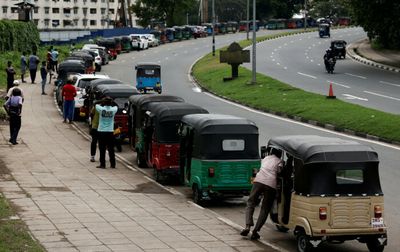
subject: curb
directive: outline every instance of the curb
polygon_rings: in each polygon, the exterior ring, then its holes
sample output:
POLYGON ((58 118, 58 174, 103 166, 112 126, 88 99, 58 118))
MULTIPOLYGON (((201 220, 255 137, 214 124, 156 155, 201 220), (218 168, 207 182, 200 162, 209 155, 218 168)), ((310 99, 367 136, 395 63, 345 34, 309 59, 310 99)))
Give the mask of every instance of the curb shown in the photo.
MULTIPOLYGON (((271 110, 269 109, 263 110, 230 98, 219 94, 212 91, 202 86, 200 82, 196 78, 193 74, 193 66, 205 56, 202 56, 195 61, 190 67, 188 73, 189 79, 195 87, 200 87, 201 91, 207 92, 215 96, 231 102, 233 102, 260 112, 268 113, 277 116, 308 124, 329 130, 349 135, 363 138, 384 143, 389 144, 400 146, 400 141, 396 141, 387 139, 380 137, 368 134, 364 132, 359 132, 352 130, 344 128, 339 127, 331 124, 326 124, 312 120, 306 119, 302 117, 298 116, 289 115, 285 113, 271 110)), ((273 38, 267 39, 268 40, 280 38, 288 35, 282 36, 277 36, 273 38)), ((296 35, 300 33, 295 33, 292 35, 296 35)), ((397 71, 400 71, 398 68, 397 71)))
POLYGON ((359 62, 363 64, 378 68, 384 70, 400 73, 400 68, 395 67, 387 65, 373 61, 363 57, 356 52, 357 51, 357 47, 355 47, 355 43, 356 44, 363 40, 360 40, 360 41, 353 43, 348 46, 347 55, 354 60, 359 62))

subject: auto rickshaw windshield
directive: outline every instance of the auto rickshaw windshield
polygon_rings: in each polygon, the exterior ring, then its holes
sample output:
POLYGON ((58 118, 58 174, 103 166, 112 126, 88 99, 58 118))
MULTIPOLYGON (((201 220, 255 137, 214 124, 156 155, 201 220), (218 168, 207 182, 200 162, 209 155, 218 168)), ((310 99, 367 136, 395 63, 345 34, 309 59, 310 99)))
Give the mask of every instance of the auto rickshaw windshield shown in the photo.
POLYGON ((160 77, 161 73, 160 68, 138 68, 137 71, 137 76, 140 77, 160 77))

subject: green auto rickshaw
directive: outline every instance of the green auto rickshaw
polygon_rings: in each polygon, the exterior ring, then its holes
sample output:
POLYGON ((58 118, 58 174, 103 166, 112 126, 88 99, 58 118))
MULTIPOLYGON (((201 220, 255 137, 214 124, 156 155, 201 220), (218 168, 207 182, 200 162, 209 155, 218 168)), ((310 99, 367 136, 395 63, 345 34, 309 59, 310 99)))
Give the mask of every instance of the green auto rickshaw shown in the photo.
POLYGON ((180 143, 180 176, 181 182, 192 188, 194 202, 200 204, 205 200, 222 196, 227 197, 241 197, 250 193, 252 186, 252 182, 260 166, 260 157, 258 149, 258 128, 255 123, 249 120, 229 115, 211 114, 192 114, 183 116, 179 127, 180 143))
POLYGON ((121 41, 122 51, 126 52, 130 52, 133 48, 132 47, 132 41, 131 37, 127 36, 123 36, 122 38, 121 36, 121 41))

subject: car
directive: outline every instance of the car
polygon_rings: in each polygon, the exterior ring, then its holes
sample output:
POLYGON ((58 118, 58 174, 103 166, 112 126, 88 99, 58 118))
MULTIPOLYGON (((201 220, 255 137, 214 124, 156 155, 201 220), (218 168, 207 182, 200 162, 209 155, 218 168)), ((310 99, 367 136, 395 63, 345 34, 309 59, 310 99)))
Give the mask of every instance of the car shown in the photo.
POLYGON ((159 45, 159 41, 155 36, 154 34, 145 34, 145 37, 146 35, 148 41, 149 47, 155 47, 159 45))
POLYGON ((129 35, 132 39, 132 48, 135 49, 139 50, 148 49, 149 45, 146 35, 142 34, 131 34, 129 35))
POLYGON ((84 49, 81 51, 87 52, 93 56, 95 64, 95 71, 97 72, 101 71, 101 66, 103 65, 103 61, 100 55, 99 49, 84 49))
POLYGON ((100 46, 96 44, 84 44, 82 48, 82 49, 87 50, 97 49, 99 52, 100 56, 102 59, 102 65, 105 65, 109 63, 110 58, 110 54, 107 48, 102 46, 100 46))
POLYGON ((85 97, 86 93, 86 88, 90 83, 91 81, 99 79, 109 79, 111 78, 107 75, 91 74, 75 74, 77 75, 73 75, 74 80, 76 77, 76 80, 74 84, 75 88, 76 88, 77 94, 75 98, 75 111, 74 115, 75 119, 79 119, 80 117, 80 108, 85 105, 84 104, 85 97))

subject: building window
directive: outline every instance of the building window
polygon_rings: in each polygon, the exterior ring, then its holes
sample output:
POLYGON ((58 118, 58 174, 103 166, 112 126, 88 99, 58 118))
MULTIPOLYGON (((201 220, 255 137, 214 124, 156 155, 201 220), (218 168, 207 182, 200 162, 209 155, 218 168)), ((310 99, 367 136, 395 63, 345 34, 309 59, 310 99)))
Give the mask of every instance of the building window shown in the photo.
POLYGON ((34 7, 34 13, 38 13, 38 11, 39 7, 34 7))
POLYGON ((96 26, 97 23, 96 20, 90 20, 90 25, 92 26, 96 26))
POLYGON ((102 3, 105 3, 105 0, 101 0, 102 3))
POLYGON ((49 19, 45 19, 44 22, 45 27, 48 27, 49 25, 49 19))
POLYGON ((69 20, 63 20, 63 26, 65 27, 69 26, 73 26, 73 21, 69 20))
POLYGON ((101 26, 103 26, 104 27, 106 23, 105 20, 102 19, 101 22, 101 26))
POLYGON ((71 0, 62 0, 65 2, 71 2, 71 0))
POLYGON ((39 19, 35 19, 33 20, 35 25, 37 26, 39 23, 39 19))
POLYGON ((58 27, 60 25, 60 21, 58 20, 52 20, 52 26, 54 27, 58 27))
POLYGON ((71 14, 71 9, 69 8, 64 8, 63 11, 64 14, 71 14))
POLYGON ((109 10, 109 14, 114 14, 114 9, 112 8, 110 9, 109 10))
POLYGON ((45 9, 45 14, 49 14, 49 9, 51 8, 48 7, 43 8, 45 9))
POLYGON ((103 16, 106 12, 106 9, 105 8, 101 8, 101 13, 103 16))
MULTIPOLYGON (((60 13, 59 10, 59 8, 52 8, 52 13, 56 14, 60 13)), ((53 19, 53 21, 54 21, 54 20, 53 19)))
POLYGON ((91 8, 90 10, 90 14, 96 14, 97 10, 95 8, 91 8))
POLYGON ((17 7, 11 7, 11 13, 18 13, 19 12, 19 8, 17 7))
POLYGON ((82 22, 83 22, 83 26, 86 27, 87 26, 87 22, 88 20, 87 19, 83 19, 82 22))
POLYGON ((91 2, 96 3, 97 3, 97 0, 91 0, 91 2))
POLYGON ((2 9, 3 13, 7 13, 8 6, 3 6, 2 9))
POLYGON ((114 0, 109 0, 110 3, 114 3, 114 0))
POLYGON ((83 8, 83 13, 86 17, 87 13, 87 8, 83 8))
POLYGON ((74 3, 77 3, 78 1, 79 0, 74 0, 74 3))
POLYGON ((74 7, 73 10, 73 11, 74 14, 78 14, 78 10, 79 8, 78 7, 74 7))

